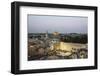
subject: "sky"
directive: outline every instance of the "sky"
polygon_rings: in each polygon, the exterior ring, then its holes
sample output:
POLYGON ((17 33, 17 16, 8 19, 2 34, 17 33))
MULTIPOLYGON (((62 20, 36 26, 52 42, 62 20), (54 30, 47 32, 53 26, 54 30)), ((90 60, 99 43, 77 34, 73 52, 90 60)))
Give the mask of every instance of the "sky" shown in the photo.
POLYGON ((81 17, 77 16, 55 16, 51 15, 53 16, 47 15, 34 15, 30 14, 32 15, 28 15, 28 33, 44 33, 48 31, 48 33, 58 32, 61 33, 87 33, 88 27, 88 17, 83 17, 79 16, 81 17))

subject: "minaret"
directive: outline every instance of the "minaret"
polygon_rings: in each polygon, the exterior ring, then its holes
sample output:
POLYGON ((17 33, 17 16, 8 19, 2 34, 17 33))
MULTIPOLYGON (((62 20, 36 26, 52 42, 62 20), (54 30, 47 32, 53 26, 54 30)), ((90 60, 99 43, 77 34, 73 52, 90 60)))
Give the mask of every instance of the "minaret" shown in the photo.
POLYGON ((47 40, 48 36, 48 31, 47 31, 45 36, 47 40))

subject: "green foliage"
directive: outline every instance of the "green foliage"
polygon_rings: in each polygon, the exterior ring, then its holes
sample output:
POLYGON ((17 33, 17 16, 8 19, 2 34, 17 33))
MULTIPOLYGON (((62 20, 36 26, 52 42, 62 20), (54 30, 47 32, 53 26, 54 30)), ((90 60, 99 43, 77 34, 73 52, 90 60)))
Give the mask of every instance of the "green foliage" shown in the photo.
POLYGON ((73 36, 71 35, 60 38, 61 41, 66 42, 81 43, 87 43, 88 41, 87 34, 83 34, 81 35, 75 35, 73 36))

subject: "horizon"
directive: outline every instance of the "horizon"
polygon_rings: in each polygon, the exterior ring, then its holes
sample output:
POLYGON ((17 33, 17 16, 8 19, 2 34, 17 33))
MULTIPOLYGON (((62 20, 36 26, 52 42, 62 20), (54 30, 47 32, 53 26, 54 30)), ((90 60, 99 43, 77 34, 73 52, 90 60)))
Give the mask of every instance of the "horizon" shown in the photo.
MULTIPOLYGON (((88 34, 86 33, 61 33, 57 32, 60 34, 88 34)), ((27 33, 30 34, 41 34, 41 32, 37 33, 27 33)), ((49 33, 48 31, 48 35, 49 34, 55 33, 53 32, 49 33)), ((42 34, 46 33, 47 32, 42 32, 42 34)))

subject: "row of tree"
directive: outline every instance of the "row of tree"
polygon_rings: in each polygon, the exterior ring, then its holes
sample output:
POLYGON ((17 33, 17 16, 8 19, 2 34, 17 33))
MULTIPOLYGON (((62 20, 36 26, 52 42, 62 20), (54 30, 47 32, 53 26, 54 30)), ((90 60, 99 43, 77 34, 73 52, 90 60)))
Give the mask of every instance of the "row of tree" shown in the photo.
POLYGON ((60 40, 64 42, 68 42, 79 43, 87 43, 88 41, 88 39, 87 34, 83 34, 81 35, 72 36, 68 35, 70 36, 61 37, 60 40))

